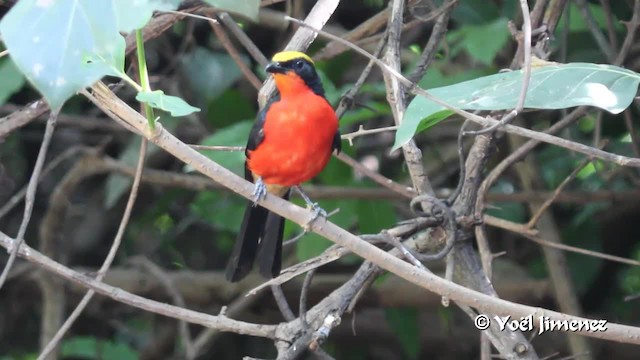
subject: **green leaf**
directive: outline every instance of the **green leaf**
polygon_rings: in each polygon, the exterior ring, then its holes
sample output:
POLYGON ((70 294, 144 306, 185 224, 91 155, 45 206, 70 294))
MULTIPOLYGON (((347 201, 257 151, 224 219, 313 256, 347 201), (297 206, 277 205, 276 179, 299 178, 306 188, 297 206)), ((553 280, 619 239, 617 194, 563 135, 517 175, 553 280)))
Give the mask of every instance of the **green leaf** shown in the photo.
POLYGON ((186 116, 194 112, 199 112, 200 109, 192 106, 179 97, 167 95, 166 96, 162 90, 157 90, 149 92, 139 92, 136 97, 137 100, 148 104, 154 108, 169 112, 174 117, 186 116))
POLYGON ((241 14, 254 20, 257 20, 258 13, 260 5, 260 0, 244 0, 240 1, 236 0, 205 0, 203 1, 215 7, 232 12, 239 14, 241 14))
MULTIPOLYGON (((229 55, 225 54, 215 53, 205 48, 197 47, 193 51, 184 56, 181 62, 181 70, 185 75, 194 94, 199 97, 198 104, 203 105, 208 101, 219 96, 241 78, 242 74, 235 62, 229 55)), ((248 64, 249 60, 246 56, 242 59, 248 64)))
MULTIPOLYGON (((548 66, 533 69, 525 103, 525 108, 548 109, 560 109, 583 105, 595 106, 615 114, 619 113, 629 106, 635 96, 640 80, 640 74, 615 66, 584 63, 572 63, 548 66)), ((503 110, 516 108, 524 71, 520 70, 488 76, 448 86, 430 90, 430 94, 455 107, 467 110, 503 110)), ((409 141, 419 129, 422 121, 429 121, 431 116, 447 108, 418 95, 408 107, 400 127, 396 133, 396 140, 392 150, 397 149, 409 141)), ((447 114, 440 114, 437 119, 430 119, 435 123, 443 120, 447 114)))
POLYGON ((363 200, 357 202, 357 207, 356 207, 358 216, 360 233, 366 234, 377 233, 381 230, 387 228, 396 223, 396 214, 390 201, 377 201, 375 202, 363 200))
POLYGON ((0 22, 0 34, 16 65, 26 77, 43 95, 52 108, 60 108, 65 101, 79 90, 93 83, 105 75, 117 75, 123 71, 125 39, 118 33, 116 17, 109 1, 89 1, 59 0, 53 1, 31 0, 22 0, 15 4, 0 22), (87 62, 87 55, 92 61, 87 62))
MULTIPOLYGON (((569 16, 569 32, 585 32, 590 31, 590 25, 585 20, 576 4, 572 2, 566 5, 568 8, 562 13, 562 17, 558 23, 558 26, 556 30, 558 34, 566 29, 564 16, 569 16)), ((602 6, 594 4, 586 3, 587 6, 598 28, 606 29, 607 25, 607 15, 603 10, 602 6)), ((616 32, 625 28, 617 17, 612 13, 612 23, 616 32)))
POLYGON ((97 359, 109 359, 132 360, 138 359, 138 354, 125 343, 100 340, 94 337, 84 336, 78 336, 64 341, 62 344, 62 353, 63 357, 68 358, 97 359))
MULTIPOLYGON (((250 130, 253 125, 253 121, 244 121, 226 127, 203 139, 200 144, 210 146, 245 146, 249 135, 250 130)), ((203 154, 215 162, 239 175, 244 176, 244 167, 245 155, 243 151, 224 151, 202 150, 203 154)))
POLYGON ((452 17, 456 23, 463 24, 480 24, 485 23, 494 19, 499 15, 499 10, 496 3, 483 0, 467 0, 462 2, 453 9, 452 17))
POLYGON ((85 358, 94 359, 98 358, 97 344, 98 342, 96 338, 87 336, 77 336, 79 337, 74 337, 67 340, 63 341, 62 346, 62 356, 66 358, 67 357, 85 358))
POLYGON ((129 0, 112 0, 115 12, 119 31, 128 33, 136 29, 141 29, 150 19, 154 11, 168 11, 175 10, 182 0, 137 0, 133 1, 129 0))
POLYGON ((0 105, 3 105, 9 98, 12 95, 18 91, 24 86, 25 78, 10 58, 0 59, 0 79, 2 79, 0 82, 0 105))
POLYGON ((449 42, 454 44, 451 50, 453 56, 462 50, 466 50, 472 58, 486 65, 491 65, 498 52, 503 49, 510 36, 507 26, 508 20, 505 18, 499 18, 491 22, 480 25, 463 26, 458 30, 450 32, 446 37, 449 42))
POLYGON ((210 125, 218 128, 234 124, 247 119, 250 119, 256 116, 255 101, 255 97, 251 99, 240 91, 235 89, 229 89, 216 98, 208 102, 206 119, 210 125))
POLYGON ((390 326, 406 352, 410 359, 417 359, 420 351, 420 338, 418 322, 418 311, 414 308, 387 308, 385 311, 386 318, 390 326))
POLYGON ((139 358, 138 353, 125 343, 119 342, 106 341, 102 346, 100 359, 107 359, 130 360, 135 360, 139 358))
POLYGON ((219 191, 201 191, 190 205, 190 209, 201 218, 218 229, 236 233, 240 227, 247 202, 238 198, 228 193, 223 193, 219 191))

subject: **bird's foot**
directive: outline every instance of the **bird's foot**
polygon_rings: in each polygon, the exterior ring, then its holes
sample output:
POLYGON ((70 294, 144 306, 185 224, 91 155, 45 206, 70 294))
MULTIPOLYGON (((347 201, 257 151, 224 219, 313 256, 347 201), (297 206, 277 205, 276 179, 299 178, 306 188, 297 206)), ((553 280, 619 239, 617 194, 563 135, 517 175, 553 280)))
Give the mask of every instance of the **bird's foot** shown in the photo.
POLYGON ((311 219, 304 225, 304 231, 307 232, 310 230, 312 224, 320 217, 326 218, 328 216, 327 212, 318 205, 318 203, 312 202, 308 196, 303 192, 300 186, 295 186, 296 189, 304 200, 307 206, 307 208, 313 212, 311 219))
POLYGON ((307 204, 307 208, 313 212, 313 214, 310 220, 303 227, 305 232, 311 231, 310 230, 312 225, 319 217, 326 218, 329 214, 316 203, 310 203, 312 204, 307 204))
POLYGON ((256 206, 258 202, 266 197, 267 190, 262 178, 258 178, 255 183, 254 191, 253 191, 252 195, 254 199, 254 206, 256 206))

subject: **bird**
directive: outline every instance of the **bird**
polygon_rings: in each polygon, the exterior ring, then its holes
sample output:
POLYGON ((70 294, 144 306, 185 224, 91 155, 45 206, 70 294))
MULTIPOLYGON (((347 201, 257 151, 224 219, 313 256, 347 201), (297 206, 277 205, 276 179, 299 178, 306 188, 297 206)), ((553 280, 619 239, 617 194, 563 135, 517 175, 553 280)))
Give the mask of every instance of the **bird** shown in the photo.
POLYGON ((258 113, 256 120, 250 131, 245 152, 245 179, 254 183, 253 201, 247 204, 240 229, 225 272, 226 279, 231 282, 240 281, 250 273, 257 257, 260 275, 268 279, 278 276, 281 270, 282 246, 284 219, 256 203, 268 193, 288 200, 292 189, 296 189, 314 213, 311 222, 319 216, 326 216, 326 212, 308 198, 301 189, 300 184, 312 179, 325 168, 333 152, 340 153, 341 147, 338 118, 333 108, 326 98, 323 86, 312 59, 305 53, 297 51, 283 51, 275 54, 264 70, 274 78, 277 92, 258 113))

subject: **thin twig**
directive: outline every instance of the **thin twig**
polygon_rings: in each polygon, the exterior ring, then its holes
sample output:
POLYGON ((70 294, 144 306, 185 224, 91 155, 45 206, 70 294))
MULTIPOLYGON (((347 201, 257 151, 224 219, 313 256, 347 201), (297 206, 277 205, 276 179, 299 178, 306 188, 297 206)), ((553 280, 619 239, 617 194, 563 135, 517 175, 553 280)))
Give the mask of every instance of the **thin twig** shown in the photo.
POLYGON ((284 318, 288 323, 296 319, 296 317, 288 303, 280 285, 271 285, 270 287, 277 305, 284 318))
MULTIPOLYGON (((131 215, 132 210, 136 200, 141 179, 148 142, 144 137, 141 142, 138 162, 136 168, 136 172, 129 197, 116 235, 109 251, 103 263, 96 276, 96 281, 102 281, 114 259, 123 237, 131 215)), ((46 359, 51 352, 55 349, 62 338, 81 314, 92 298, 95 294, 95 290, 89 290, 80 301, 74 310, 38 356, 38 360, 46 359)))
MULTIPOLYGON (((222 44, 236 64, 247 80, 253 85, 256 90, 259 90, 262 85, 262 81, 257 77, 244 61, 231 41, 224 28, 218 21, 214 20, 209 20, 208 22, 214 31, 218 39, 222 44)), ((213 15, 214 12, 209 9, 213 15)))
MULTIPOLYGON (((64 161, 73 156, 79 153, 89 151, 90 149, 86 147, 82 146, 75 146, 68 149, 61 153, 44 167, 44 168, 38 180, 38 181, 42 181, 47 175, 64 161)), ((0 209, 0 219, 7 215, 20 201, 26 194, 28 189, 28 185, 27 185, 13 195, 0 209)))
POLYGON ((436 54, 446 33, 450 15, 458 1, 459 0, 450 0, 442 6, 443 10, 434 24, 430 37, 421 54, 420 58, 416 64, 415 68, 407 78, 414 83, 418 83, 435 57, 436 54))
POLYGON ((581 254, 598 258, 628 265, 636 266, 640 266, 640 261, 638 261, 631 259, 603 253, 572 246, 560 243, 549 241, 536 236, 524 235, 523 233, 523 237, 536 243, 540 245, 548 247, 562 250, 581 254))
POLYGON ((525 227, 532 228, 535 226, 542 215, 553 203, 557 197, 564 189, 578 174, 590 161, 590 159, 583 159, 579 164, 562 182, 555 190, 550 198, 548 199, 542 204, 540 206, 525 227))
MULTIPOLYGON (((82 273, 73 270, 53 260, 27 245, 23 244, 19 251, 19 256, 45 270, 81 286, 87 288, 121 303, 150 312, 176 319, 180 319, 193 323, 227 332, 240 332, 247 335, 275 339, 276 325, 259 325, 235 320, 222 316, 214 316, 204 313, 195 311, 156 301, 139 296, 96 280, 82 273)), ((7 248, 13 248, 16 241, 0 231, 0 246, 7 248)))
MULTIPOLYGON (((355 101, 355 97, 356 95, 364 84, 368 77, 375 64, 374 60, 369 60, 369 61, 354 84, 341 98, 336 109, 336 114, 339 119, 344 115, 344 113, 352 107, 355 101)), ((382 53, 386 44, 386 37, 383 37, 379 42, 372 56, 378 58, 382 53)))
MULTIPOLYGON (((132 260, 132 262, 140 265, 148 271, 152 275, 159 280, 162 285, 173 300, 174 304, 185 309, 186 304, 182 295, 176 288, 175 283, 169 278, 164 270, 154 263, 145 257, 139 257, 132 260)), ((194 359, 197 355, 187 322, 183 320, 179 320, 179 330, 184 348, 185 358, 188 360, 194 359)))
POLYGON ((14 246, 11 250, 10 256, 0 276, 0 290, 4 284, 15 260, 24 241, 24 237, 32 215, 36 193, 40 177, 56 124, 57 119, 60 109, 56 109, 51 111, 46 127, 44 135, 37 158, 33 171, 31 175, 27 189, 22 222, 21 222, 14 246))
POLYGON ((306 275, 302 285, 299 303, 299 316, 301 320, 304 325, 304 327, 308 327, 306 316, 307 310, 307 301, 312 281, 316 271, 316 269, 311 269, 306 275))
POLYGON ((361 124, 357 131, 341 135, 341 138, 347 140, 352 147, 353 145, 353 139, 357 138, 357 137, 386 132, 392 131, 396 131, 400 126, 392 126, 379 128, 369 129, 365 129, 361 124))
POLYGON ((263 68, 267 65, 269 61, 259 49, 247 35, 238 25, 233 19, 227 12, 219 12, 218 16, 220 20, 231 32, 236 38, 240 42, 255 61, 263 68))
POLYGON ((640 0, 634 0, 633 14, 629 22, 626 23, 627 29, 627 34, 620 49, 616 58, 614 64, 619 66, 623 64, 635 40, 635 35, 637 30, 640 25, 640 0))
POLYGON ((221 151, 233 152, 244 151, 245 151, 245 147, 241 146, 215 146, 203 145, 189 144, 190 147, 197 150, 221 151))
POLYGON ((608 42, 601 30, 599 25, 596 22, 585 0, 574 0, 587 24, 587 26, 598 46, 603 54, 605 55, 609 62, 613 63, 615 60, 614 56, 614 52, 611 46, 608 42))
POLYGON ((416 194, 412 188, 398 183, 384 176, 378 172, 368 168, 345 153, 336 154, 335 157, 351 167, 356 171, 369 178, 380 185, 393 191, 394 192, 399 194, 406 198, 413 198, 416 194))

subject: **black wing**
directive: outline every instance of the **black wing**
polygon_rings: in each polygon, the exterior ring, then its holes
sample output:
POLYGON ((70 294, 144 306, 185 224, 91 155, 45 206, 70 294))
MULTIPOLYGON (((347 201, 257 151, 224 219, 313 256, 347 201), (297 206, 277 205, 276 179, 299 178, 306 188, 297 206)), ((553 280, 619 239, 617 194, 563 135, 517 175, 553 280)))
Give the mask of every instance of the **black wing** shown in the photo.
POLYGON ((245 151, 245 155, 249 156, 248 155, 248 151, 255 150, 258 146, 264 139, 264 124, 267 112, 273 103, 279 101, 280 99, 279 93, 276 93, 259 112, 255 122, 253 126, 250 131, 245 151))

